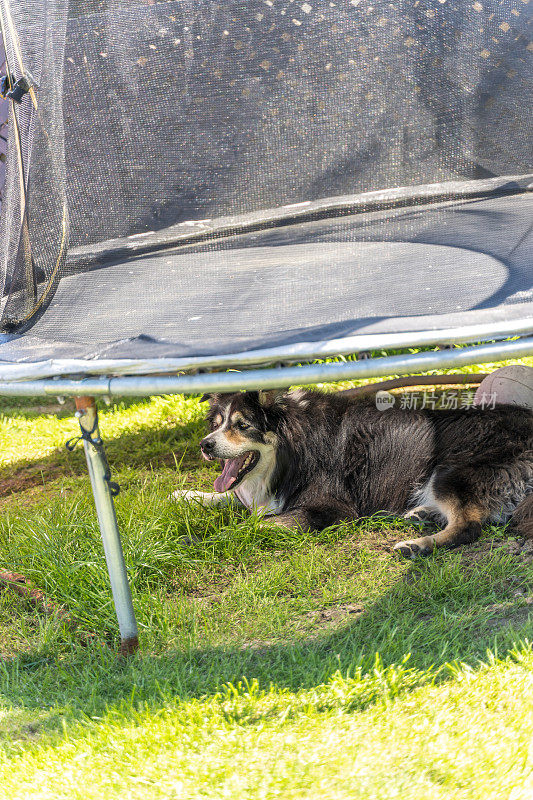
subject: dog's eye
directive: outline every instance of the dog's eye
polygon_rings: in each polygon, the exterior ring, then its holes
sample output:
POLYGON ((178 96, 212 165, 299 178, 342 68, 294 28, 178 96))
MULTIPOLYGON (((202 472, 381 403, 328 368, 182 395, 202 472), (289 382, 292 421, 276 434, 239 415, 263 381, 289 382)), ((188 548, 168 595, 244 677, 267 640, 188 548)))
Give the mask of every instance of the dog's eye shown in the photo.
POLYGON ((242 420, 240 420, 235 423, 235 427, 236 427, 241 430, 246 430, 251 428, 251 425, 250 425, 242 420))

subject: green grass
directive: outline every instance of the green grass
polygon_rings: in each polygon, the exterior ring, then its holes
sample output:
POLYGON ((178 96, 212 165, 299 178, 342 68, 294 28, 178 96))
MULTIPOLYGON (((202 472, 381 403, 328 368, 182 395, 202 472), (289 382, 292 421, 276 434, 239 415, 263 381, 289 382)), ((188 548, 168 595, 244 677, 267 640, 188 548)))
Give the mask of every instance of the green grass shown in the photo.
POLYGON ((533 634, 533 552, 501 529, 489 528, 475 545, 410 563, 391 558, 390 545, 413 532, 405 521, 381 517, 305 535, 263 525, 238 510, 216 511, 167 500, 176 486, 209 487, 216 472, 197 458, 203 411, 196 398, 171 397, 118 403, 101 410, 101 425, 114 475, 123 487, 116 504, 141 637, 141 653, 130 661, 116 658, 116 624, 82 449, 68 455, 62 444, 77 433, 71 402, 59 407, 51 398, 31 401, 0 400, 0 568, 21 572, 80 622, 74 631, 56 614, 45 615, 11 592, 0 592, 0 782, 3 796, 14 798, 361 798, 508 798, 524 800, 533 789, 533 657, 529 642, 533 634))

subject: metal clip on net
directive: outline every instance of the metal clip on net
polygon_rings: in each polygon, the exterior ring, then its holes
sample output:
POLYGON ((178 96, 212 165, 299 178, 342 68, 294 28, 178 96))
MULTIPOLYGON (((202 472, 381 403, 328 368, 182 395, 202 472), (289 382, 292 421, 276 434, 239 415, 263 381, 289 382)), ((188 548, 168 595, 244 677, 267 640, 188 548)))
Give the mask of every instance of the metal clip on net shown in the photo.
POLYGON ((6 74, 2 79, 0 83, 0 95, 4 98, 9 98, 15 103, 20 104, 25 94, 27 94, 31 88, 32 84, 27 76, 23 76, 17 80, 15 80, 14 76, 6 74))

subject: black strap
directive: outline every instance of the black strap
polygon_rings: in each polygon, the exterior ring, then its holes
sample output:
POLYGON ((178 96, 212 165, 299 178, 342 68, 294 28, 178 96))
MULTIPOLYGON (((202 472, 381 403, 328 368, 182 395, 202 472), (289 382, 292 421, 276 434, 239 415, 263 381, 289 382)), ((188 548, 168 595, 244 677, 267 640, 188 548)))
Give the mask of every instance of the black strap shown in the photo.
POLYGON ((116 497, 120 492, 120 487, 118 483, 111 480, 111 473, 104 447, 103 440, 98 436, 93 436, 97 428, 98 421, 96 416, 93 426, 89 431, 81 426, 81 434, 68 440, 65 444, 68 451, 72 452, 81 440, 89 442, 98 452, 104 465, 104 479, 108 485, 112 497, 116 497))

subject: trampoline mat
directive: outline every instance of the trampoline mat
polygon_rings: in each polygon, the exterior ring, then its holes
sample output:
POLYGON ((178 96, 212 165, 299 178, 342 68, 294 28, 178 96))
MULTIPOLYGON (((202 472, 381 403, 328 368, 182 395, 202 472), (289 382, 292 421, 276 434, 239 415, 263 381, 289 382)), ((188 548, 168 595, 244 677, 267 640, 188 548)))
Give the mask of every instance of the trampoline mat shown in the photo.
POLYGON ((212 356, 340 338, 359 334, 428 331, 475 324, 519 320, 533 316, 532 245, 533 194, 513 196, 430 205, 356 215, 336 220, 322 220, 232 237, 224 242, 157 252, 71 275, 62 280, 51 304, 33 328, 22 337, 6 337, 0 348, 1 362, 30 362, 53 358, 109 359, 212 356))

